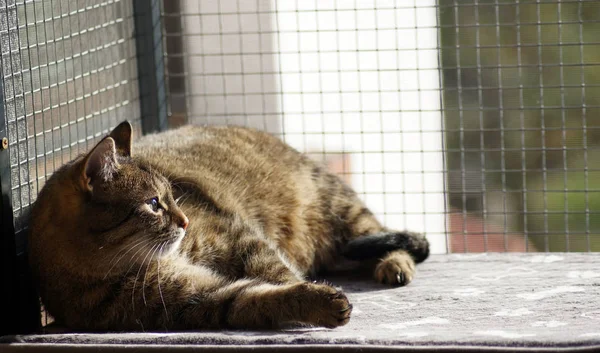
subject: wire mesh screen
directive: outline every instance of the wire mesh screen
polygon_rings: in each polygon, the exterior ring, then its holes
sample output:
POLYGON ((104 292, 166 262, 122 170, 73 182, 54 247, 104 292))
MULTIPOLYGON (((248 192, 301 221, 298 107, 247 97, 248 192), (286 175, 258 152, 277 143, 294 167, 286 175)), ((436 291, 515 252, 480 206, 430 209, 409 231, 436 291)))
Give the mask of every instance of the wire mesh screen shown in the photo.
MULTIPOLYGON (((139 122, 138 88, 133 31, 132 6, 128 1, 61 1, 57 0, 31 1, 0 0, 1 61, 5 111, 7 118, 14 217, 17 235, 25 229, 25 216, 48 176, 60 166, 88 148, 111 127, 124 118, 139 122)), ((25 237, 17 236, 17 240, 23 242, 25 237)))
MULTIPOLYGON (((600 6, 598 2, 584 1, 461 2, 440 6, 440 30, 443 58, 441 68, 444 72, 444 107, 446 127, 449 196, 449 205, 465 230, 474 219, 475 230, 483 235, 477 247, 486 249, 500 245, 500 250, 530 251, 600 251, 598 213, 598 168, 596 155, 599 142, 598 96, 600 48, 597 40, 600 28, 600 6)), ((469 250, 469 237, 467 233, 457 243, 457 250, 469 250)))
POLYGON ((388 226, 426 231, 436 252, 526 251, 600 251, 598 213, 600 209, 597 148, 600 142, 598 112, 600 7, 597 1, 462 1, 382 0, 376 1, 202 0, 163 2, 171 125, 187 122, 243 124, 276 133, 293 146, 324 161, 356 189, 369 206, 388 226))
MULTIPOLYGON (((26 1, 0 0, 0 37, 2 80, 4 97, 3 101, 8 134, 14 220, 17 254, 25 250, 25 235, 27 215, 47 177, 63 164, 88 149, 115 124, 127 117, 138 130, 140 120, 132 4, 127 1, 26 1)), ((43 313, 42 324, 46 324, 52 319, 43 313)))
POLYGON ((164 15, 167 46, 167 64, 172 114, 178 117, 185 116, 189 122, 216 124, 242 124, 278 134, 292 146, 327 164, 357 190, 375 214, 390 227, 423 230, 437 240, 434 246, 438 252, 446 252, 440 80, 438 67, 437 10, 433 1, 403 3, 379 2, 374 9, 372 2, 337 1, 201 1, 165 2, 164 15))

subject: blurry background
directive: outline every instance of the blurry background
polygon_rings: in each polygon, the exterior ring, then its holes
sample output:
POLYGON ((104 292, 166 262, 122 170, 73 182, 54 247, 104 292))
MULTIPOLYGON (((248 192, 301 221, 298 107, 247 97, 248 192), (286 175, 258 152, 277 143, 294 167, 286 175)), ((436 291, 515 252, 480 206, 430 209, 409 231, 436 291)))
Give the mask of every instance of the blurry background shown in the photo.
MULTIPOLYGON (((443 100, 444 104, 448 192, 449 204, 452 210, 459 210, 462 217, 482 223, 483 231, 514 234, 524 239, 524 246, 542 251, 600 251, 600 245, 598 152, 600 119, 599 109, 600 59, 600 3, 593 1, 464 1, 452 3, 440 0, 439 17, 442 54, 441 67, 444 79, 443 100)), ((523 251, 523 244, 516 241, 510 250, 523 251)))

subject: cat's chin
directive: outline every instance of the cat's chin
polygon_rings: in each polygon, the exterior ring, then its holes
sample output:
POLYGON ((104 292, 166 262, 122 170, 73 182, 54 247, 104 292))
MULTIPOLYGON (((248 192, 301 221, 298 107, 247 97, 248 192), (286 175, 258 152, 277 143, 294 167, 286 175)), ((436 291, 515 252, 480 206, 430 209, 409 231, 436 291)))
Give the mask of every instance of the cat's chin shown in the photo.
POLYGON ((181 242, 181 240, 179 239, 172 243, 167 244, 162 252, 162 253, 161 257, 165 257, 170 255, 177 251, 181 242))
POLYGON ((185 233, 184 231, 183 234, 179 234, 174 240, 170 240, 165 246, 162 252, 162 256, 167 256, 175 252, 179 248, 185 233))

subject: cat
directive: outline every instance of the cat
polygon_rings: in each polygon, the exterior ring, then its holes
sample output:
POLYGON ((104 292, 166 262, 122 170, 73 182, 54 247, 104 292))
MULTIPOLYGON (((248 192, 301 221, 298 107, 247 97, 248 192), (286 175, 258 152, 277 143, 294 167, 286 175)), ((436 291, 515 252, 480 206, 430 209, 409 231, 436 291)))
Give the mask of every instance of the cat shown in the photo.
POLYGON ((332 328, 349 323, 352 306, 343 292, 327 283, 307 280, 308 276, 335 269, 344 261, 354 261, 372 268, 376 281, 393 285, 406 285, 413 279, 416 264, 428 258, 429 244, 422 234, 386 230, 351 189, 323 167, 270 134, 243 127, 188 126, 142 137, 132 145, 132 126, 125 120, 89 152, 74 159, 57 170, 45 183, 33 207, 28 240, 30 265, 43 304, 57 322, 75 331, 121 331, 207 329, 275 329, 292 325, 308 325, 332 328))

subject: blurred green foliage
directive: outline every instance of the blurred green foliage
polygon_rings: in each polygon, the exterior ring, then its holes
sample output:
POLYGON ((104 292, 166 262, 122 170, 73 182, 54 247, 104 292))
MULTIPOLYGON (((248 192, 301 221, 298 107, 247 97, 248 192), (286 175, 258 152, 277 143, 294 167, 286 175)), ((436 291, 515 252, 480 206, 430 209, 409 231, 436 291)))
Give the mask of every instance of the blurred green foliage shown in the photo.
POLYGON ((510 196, 507 207, 512 221, 510 231, 521 231, 540 250, 561 251, 584 251, 588 249, 588 240, 592 250, 600 251, 600 157, 595 151, 600 145, 600 1, 503 1, 441 0, 439 4, 441 34, 444 106, 450 203, 454 207, 483 215, 488 193, 501 191, 510 196))

